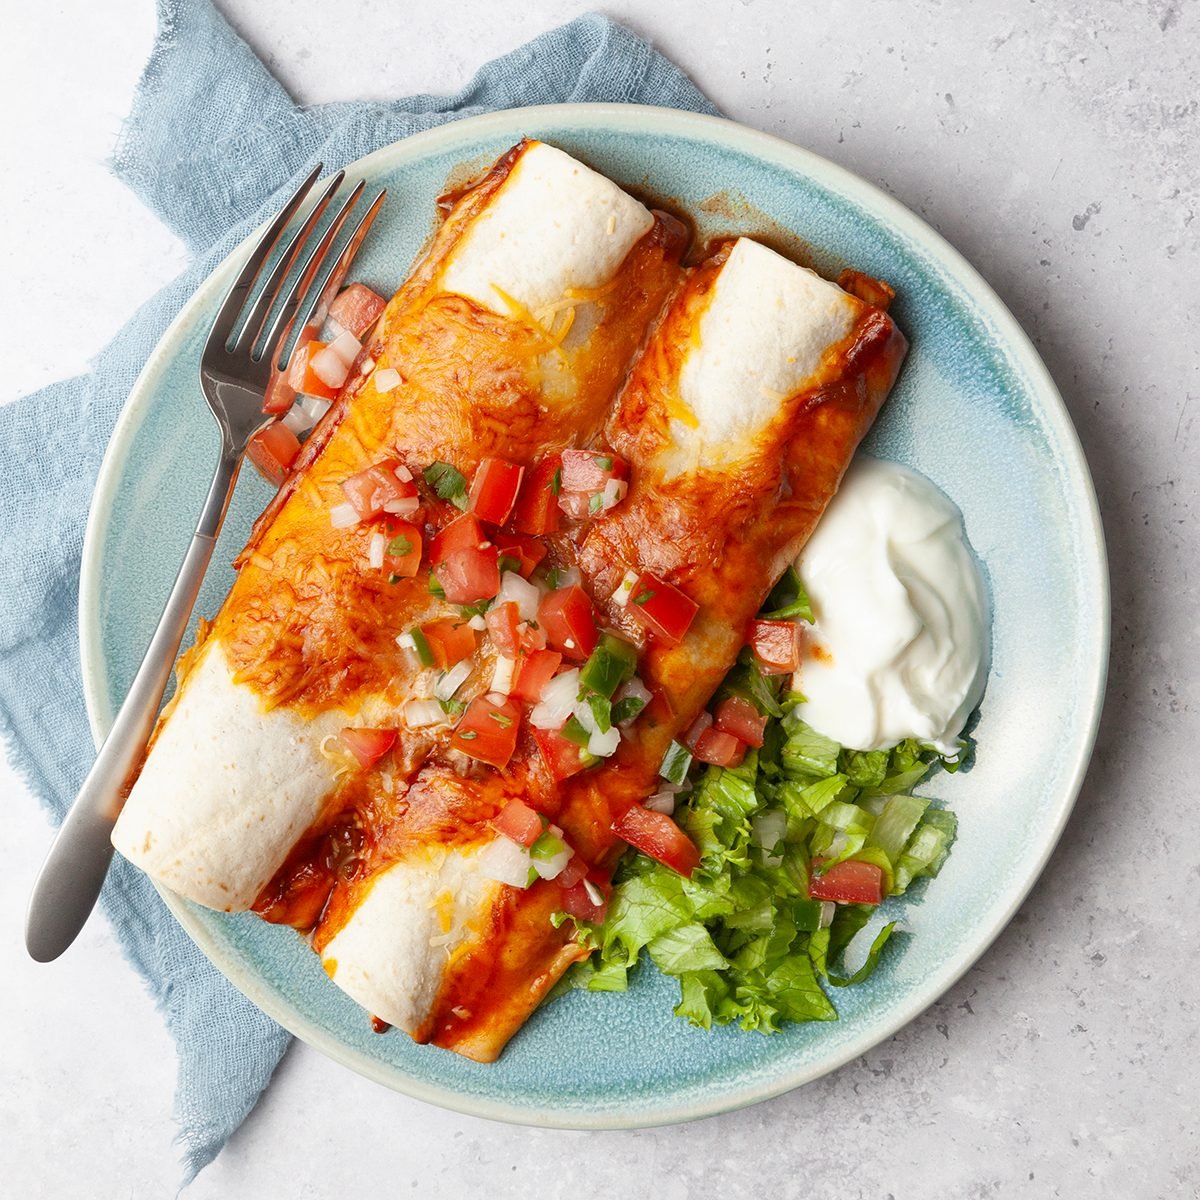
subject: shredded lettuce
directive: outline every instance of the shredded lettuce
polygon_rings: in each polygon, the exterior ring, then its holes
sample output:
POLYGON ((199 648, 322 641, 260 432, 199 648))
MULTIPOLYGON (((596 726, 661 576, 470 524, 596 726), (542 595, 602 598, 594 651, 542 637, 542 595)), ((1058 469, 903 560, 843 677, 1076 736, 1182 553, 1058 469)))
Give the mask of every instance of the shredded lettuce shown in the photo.
POLYGON ((810 624, 814 623, 815 619, 806 590, 794 566, 789 566, 768 597, 761 615, 762 619, 786 619, 799 618, 810 624))
POLYGON ((825 990, 858 985, 870 976, 897 933, 894 920, 874 931, 866 926, 876 910, 868 905, 837 904, 831 924, 821 920, 825 906, 809 898, 808 881, 817 857, 822 871, 849 857, 878 864, 890 895, 903 894, 914 881, 938 873, 956 833, 954 816, 910 792, 941 760, 937 752, 912 740, 881 751, 847 751, 800 720, 776 683, 743 660, 721 688, 724 695, 740 695, 770 714, 762 749, 750 750, 738 768, 694 767, 684 747, 674 747, 663 774, 693 789, 681 796, 675 817, 700 850, 701 864, 689 880, 644 855, 630 854, 622 863, 604 923, 580 926, 580 936, 594 953, 571 969, 555 993, 580 987, 593 991, 622 991, 643 957, 679 981, 680 999, 674 1013, 701 1028, 734 1023, 744 1029, 773 1034, 789 1022, 836 1020, 837 1013, 825 990), (767 812, 772 836, 769 846, 756 841, 754 821, 767 812), (863 960, 852 970, 842 957, 863 960))

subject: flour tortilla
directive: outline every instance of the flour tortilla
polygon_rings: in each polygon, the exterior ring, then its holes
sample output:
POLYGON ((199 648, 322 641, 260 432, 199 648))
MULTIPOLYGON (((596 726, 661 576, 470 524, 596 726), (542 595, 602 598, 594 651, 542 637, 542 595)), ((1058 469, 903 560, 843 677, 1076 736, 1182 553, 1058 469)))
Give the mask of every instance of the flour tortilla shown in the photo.
MULTIPOLYGON (((136 866, 186 898, 223 911, 246 910, 284 862, 297 840, 319 815, 333 785, 334 764, 319 750, 324 739, 352 721, 353 714, 331 711, 309 722, 281 706, 266 712, 252 689, 235 683, 222 649, 215 641, 205 647, 193 672, 183 682, 178 704, 165 721, 113 832, 113 845, 136 866)), ((505 315, 513 303, 531 310, 561 299, 568 289, 602 287, 614 277, 632 246, 654 225, 652 214, 613 183, 553 147, 534 142, 518 157, 512 171, 483 208, 463 226, 444 266, 440 286, 444 291, 467 295, 505 315)))

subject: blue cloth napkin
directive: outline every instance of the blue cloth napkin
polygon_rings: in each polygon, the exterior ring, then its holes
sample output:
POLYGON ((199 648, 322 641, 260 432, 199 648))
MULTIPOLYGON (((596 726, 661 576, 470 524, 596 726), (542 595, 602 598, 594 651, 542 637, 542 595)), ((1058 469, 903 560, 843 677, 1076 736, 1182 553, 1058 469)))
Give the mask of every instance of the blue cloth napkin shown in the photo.
MULTIPOLYGON (((117 417, 139 370, 166 327, 205 276, 253 227, 267 217, 318 159, 331 170, 408 135, 472 113, 534 104, 579 101, 639 102, 713 112, 711 104, 679 70, 627 30, 595 14, 579 18, 488 65, 457 95, 299 108, 207 0, 159 0, 159 34, 115 154, 113 169, 187 244, 194 260, 187 272, 148 302, 98 357, 92 373, 48 388, 0 409, 0 728, 11 760, 58 822, 94 758, 81 692, 76 601, 85 520, 101 458, 117 417)), ((144 876, 117 858, 102 896, 103 906, 129 959, 145 978, 179 1047, 176 1107, 186 1183, 215 1156, 255 1103, 290 1041, 288 1035, 229 985, 190 942, 144 876)))

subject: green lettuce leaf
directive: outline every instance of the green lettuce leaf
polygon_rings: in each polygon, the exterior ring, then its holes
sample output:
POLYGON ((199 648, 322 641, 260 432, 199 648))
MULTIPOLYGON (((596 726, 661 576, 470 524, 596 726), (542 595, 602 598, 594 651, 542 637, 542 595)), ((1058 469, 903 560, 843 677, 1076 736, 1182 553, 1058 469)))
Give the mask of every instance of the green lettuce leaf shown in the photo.
POLYGON ((808 596, 798 573, 793 566, 789 566, 769 595, 760 616, 765 619, 792 619, 798 617, 811 625, 815 620, 808 596))
MULTIPOLYGON (((607 916, 601 926, 578 925, 582 944, 594 949, 590 959, 571 968, 553 994, 578 986, 594 991, 625 991, 629 974, 644 956, 681 985, 676 1015, 703 1029, 733 1023, 769 1035, 790 1022, 835 1020, 837 1014, 825 988, 858 986, 871 975, 894 938, 895 922, 886 923, 874 936, 863 963, 851 972, 843 964, 846 950, 877 910, 869 905, 835 904, 830 924, 821 925, 829 906, 808 897, 813 859, 823 859, 826 867, 850 857, 879 865, 891 894, 901 893, 915 880, 935 875, 947 856, 957 828, 952 815, 909 793, 942 760, 935 750, 911 739, 888 750, 846 750, 796 717, 797 694, 782 695, 783 680, 762 675, 749 654, 743 654, 717 695, 742 697, 769 716, 762 746, 735 768, 697 767, 681 746, 663 773, 692 789, 677 798, 676 820, 697 845, 702 862, 689 880, 641 854, 628 854, 619 868, 607 916), (784 833, 767 849, 751 836, 756 818, 770 809, 786 816, 785 827, 776 818, 770 834, 784 833)), ((801 602, 798 593, 787 602, 777 595, 776 612, 801 602)))
POLYGON ((693 922, 676 928, 653 939, 647 946, 648 955, 658 968, 666 974, 675 975, 704 970, 718 970, 728 966, 728 961, 715 945, 707 928, 699 922, 693 922))
POLYGON ((841 747, 835 742, 813 729, 793 715, 787 719, 787 739, 782 750, 782 762, 785 770, 796 774, 823 777, 837 773, 841 747))

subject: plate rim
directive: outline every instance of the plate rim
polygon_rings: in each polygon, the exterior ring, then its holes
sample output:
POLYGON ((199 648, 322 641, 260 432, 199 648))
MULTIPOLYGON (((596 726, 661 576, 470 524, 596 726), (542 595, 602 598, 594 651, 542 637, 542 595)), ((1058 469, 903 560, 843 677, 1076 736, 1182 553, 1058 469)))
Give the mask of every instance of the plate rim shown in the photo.
MULTIPOLYGON (((1029 895, 1057 847, 1080 792, 1092 755, 1103 709, 1111 639, 1111 601, 1107 551, 1095 487, 1077 431, 1055 382, 1026 332, 988 282, 942 235, 877 185, 804 147, 729 119, 656 106, 586 102, 507 109, 455 120, 389 144, 345 166, 365 175, 452 148, 455 142, 491 136, 520 136, 519 125, 567 125, 614 133, 646 132, 649 127, 744 153, 803 175, 871 213, 893 229, 905 243, 929 254, 972 300, 974 307, 989 319, 997 339, 1026 376, 1082 502, 1085 567, 1091 567, 1095 618, 1088 641, 1095 648, 1085 689, 1087 716, 1052 818, 1036 841, 1036 852, 1024 865, 1022 881, 970 952, 931 975, 880 1022, 863 1031, 831 1057, 814 1064, 786 1067, 765 1082, 724 1090, 718 1096, 620 1114, 526 1106, 454 1090, 405 1073, 401 1067, 350 1049, 301 1012, 278 1000, 260 977, 223 960, 223 949, 180 897, 154 884, 170 910, 210 962, 244 995, 291 1033, 346 1068, 398 1092, 462 1114, 535 1127, 600 1130, 645 1128, 679 1123, 728 1112, 777 1097, 832 1072, 894 1035, 944 995, 989 949, 1029 895)), ((153 380, 191 330, 210 295, 225 287, 233 266, 260 233, 255 229, 198 286, 161 336, 130 390, 104 454, 87 519, 81 563, 78 608, 83 692, 93 739, 99 746, 112 723, 100 623, 101 565, 108 520, 132 442, 154 397, 153 380)))

